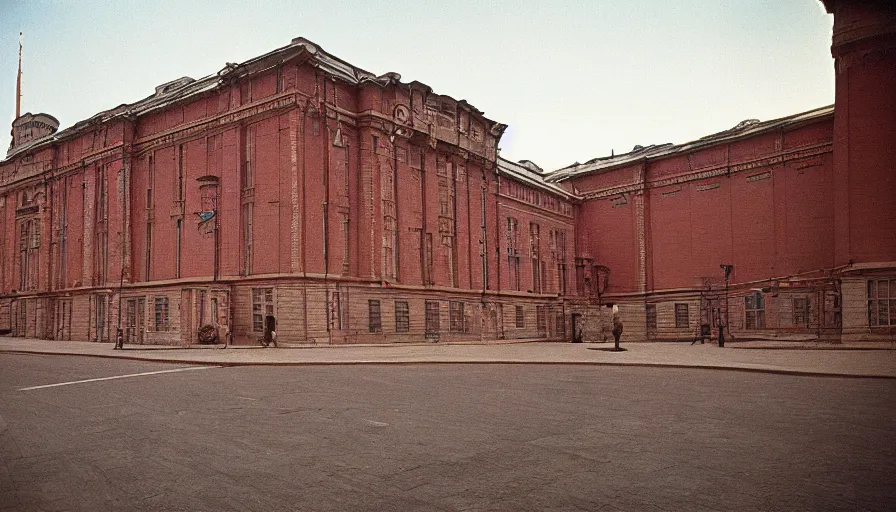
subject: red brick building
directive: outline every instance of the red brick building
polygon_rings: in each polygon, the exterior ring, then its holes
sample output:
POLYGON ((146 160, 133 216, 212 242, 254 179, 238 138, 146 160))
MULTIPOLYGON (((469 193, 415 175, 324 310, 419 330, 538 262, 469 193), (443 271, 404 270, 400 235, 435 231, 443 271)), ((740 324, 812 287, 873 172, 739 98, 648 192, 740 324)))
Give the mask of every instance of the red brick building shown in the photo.
POLYGON ((194 344, 203 328, 235 343, 255 343, 272 315, 280 343, 352 343, 467 340, 605 338, 610 314, 605 304, 619 303, 629 339, 684 339, 727 316, 735 337, 795 336, 852 339, 893 338, 896 327, 896 183, 893 148, 896 138, 894 9, 870 0, 863 2, 825 1, 835 20, 833 52, 837 74, 836 105, 768 122, 747 121, 732 129, 687 144, 651 146, 546 173, 530 162, 512 163, 496 156, 504 125, 487 118, 478 108, 391 73, 377 76, 338 59, 305 39, 199 80, 184 78, 158 86, 153 96, 100 113, 61 132, 53 116, 24 114, 13 123, 13 142, 0 169, 0 327, 23 337, 112 341, 120 327, 128 343, 194 344), (726 305, 722 264, 733 264, 726 305))

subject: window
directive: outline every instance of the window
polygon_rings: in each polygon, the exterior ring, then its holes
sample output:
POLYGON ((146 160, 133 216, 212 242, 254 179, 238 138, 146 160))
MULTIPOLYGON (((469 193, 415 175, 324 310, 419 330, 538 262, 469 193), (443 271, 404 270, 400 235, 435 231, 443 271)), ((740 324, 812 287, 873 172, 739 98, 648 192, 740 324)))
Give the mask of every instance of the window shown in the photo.
POLYGON ((529 231, 530 251, 532 274, 532 292, 537 293, 542 293, 541 269, 540 248, 540 228, 539 224, 530 222, 529 231))
POLYGON ((896 279, 879 279, 877 280, 868 280, 867 285, 868 311, 869 327, 881 326, 896 325, 896 279))
POLYGON ((649 331, 657 331, 657 310, 655 304, 646 304, 646 326, 649 331))
POLYGON ((524 317, 523 306, 515 306, 515 326, 518 328, 522 328, 525 326, 524 317))
POLYGON ((154 302, 154 330, 158 332, 167 332, 169 329, 169 301, 167 297, 155 297, 154 302))
POLYGON ((252 323, 254 332, 263 332, 264 328, 265 316, 274 316, 274 311, 273 288, 252 288, 252 323))
POLYGON ((98 294, 95 297, 95 314, 96 340, 101 341, 108 340, 107 323, 107 304, 109 297, 98 294))
POLYGON ((802 326, 808 326, 809 322, 809 302, 807 297, 793 297, 793 325, 802 326))
POLYGON ((423 255, 425 264, 424 271, 424 284, 431 285, 435 283, 433 268, 433 242, 432 233, 425 233, 425 250, 423 255))
POLYGON ((175 199, 178 201, 184 201, 184 178, 185 158, 184 145, 180 144, 178 147, 178 182, 176 191, 176 195, 175 199))
POLYGON ((756 292, 752 295, 745 297, 745 307, 746 319, 745 328, 749 330, 752 329, 765 329, 764 299, 761 292, 756 292))
POLYGON ((136 317, 137 299, 128 299, 126 302, 125 329, 124 335, 126 342, 136 338, 136 317))
POLYGON ((439 307, 439 301, 426 301, 425 306, 426 309, 425 314, 425 333, 427 338, 437 338, 440 330, 439 307))
POLYGON ((511 217, 507 217, 507 234, 506 232, 510 288, 514 290, 520 290, 520 273, 519 242, 519 224, 518 219, 511 217))
POLYGON ((688 328, 689 324, 689 315, 688 304, 675 303, 675 327, 681 329, 688 328))
POLYGON ((377 333, 382 331, 381 310, 380 300, 368 300, 368 329, 370 333, 377 333))
POLYGON ((567 291, 567 253, 566 232, 562 231, 556 231, 555 239, 557 258, 557 267, 559 291, 561 295, 566 295, 567 291))
POLYGON ((20 290, 29 290, 36 289, 37 283, 37 277, 39 270, 39 251, 41 240, 41 227, 38 217, 23 221, 20 226, 20 290))
POLYGON ((423 165, 422 163, 423 157, 422 151, 419 147, 415 146, 411 146, 409 153, 409 164, 411 168, 416 169, 422 169, 423 165))
POLYGON ((537 329, 540 334, 545 335, 547 331, 546 306, 536 306, 536 319, 537 329))
POLYGON ((409 304, 405 301, 395 301, 395 331, 398 333, 404 333, 409 332, 409 304))
POLYGON ((466 332, 465 327, 464 303, 456 301, 449 301, 449 315, 450 323, 449 327, 451 332, 461 333, 466 332))
POLYGON ((199 326, 205 325, 205 302, 207 294, 206 294, 205 290, 199 290, 199 304, 196 305, 199 310, 199 326))
POLYGON ((146 219, 146 236, 144 260, 145 272, 145 280, 149 281, 151 277, 152 249, 153 245, 153 192, 155 175, 154 164, 154 158, 152 152, 148 157, 147 185, 146 194, 146 208, 147 212, 146 219))
POLYGON ((245 129, 244 136, 244 156, 241 177, 241 186, 244 190, 254 186, 253 164, 254 158, 255 126, 250 126, 245 129))

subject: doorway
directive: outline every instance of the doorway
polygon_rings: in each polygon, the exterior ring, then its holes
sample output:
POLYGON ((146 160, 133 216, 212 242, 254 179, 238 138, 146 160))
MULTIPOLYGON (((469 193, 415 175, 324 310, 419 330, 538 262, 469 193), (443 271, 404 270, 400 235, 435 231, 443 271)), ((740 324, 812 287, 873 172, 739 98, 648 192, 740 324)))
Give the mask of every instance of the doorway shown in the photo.
POLYGON ((575 313, 571 314, 572 340, 573 343, 583 343, 583 334, 582 315, 579 313, 575 313))

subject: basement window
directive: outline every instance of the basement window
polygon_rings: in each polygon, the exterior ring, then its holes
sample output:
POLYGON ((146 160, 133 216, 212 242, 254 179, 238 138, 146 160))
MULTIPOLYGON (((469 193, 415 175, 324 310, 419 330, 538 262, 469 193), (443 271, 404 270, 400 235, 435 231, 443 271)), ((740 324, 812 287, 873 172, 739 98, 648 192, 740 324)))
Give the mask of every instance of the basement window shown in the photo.
POLYGON ((868 312, 869 326, 873 327, 880 326, 896 325, 896 279, 879 279, 877 280, 868 280, 867 285, 868 312))
POLYGON ((745 297, 745 326, 747 330, 756 329, 765 329, 764 299, 761 292, 756 292, 752 295, 745 297))
POLYGON ((273 288, 252 288, 252 323, 254 332, 264 332, 264 320, 266 316, 274 316, 273 288))
POLYGON ((646 304, 646 326, 649 331, 657 331, 657 310, 655 304, 646 304))
POLYGON ((450 332, 461 333, 465 332, 465 307, 464 303, 456 301, 449 301, 450 332))
POLYGON ((689 311, 688 304, 682 303, 676 303, 674 307, 675 309, 675 327, 679 329, 684 329, 688 328, 689 324, 689 311))
POLYGON ((395 301, 395 331, 398 333, 405 333, 409 332, 409 304, 405 301, 395 301))
POLYGON ((168 297, 154 297, 154 327, 156 332, 165 332, 169 331, 169 301, 168 297))
POLYGON ((808 326, 809 320, 809 302, 807 297, 793 297, 793 325, 798 326, 808 326))
POLYGON ((433 337, 437 338, 440 331, 439 302, 437 301, 426 301, 425 306, 425 333, 427 338, 433 337))
POLYGON ((370 333, 377 333, 382 331, 381 310, 381 305, 379 300, 368 300, 368 309, 369 315, 368 328, 370 333))

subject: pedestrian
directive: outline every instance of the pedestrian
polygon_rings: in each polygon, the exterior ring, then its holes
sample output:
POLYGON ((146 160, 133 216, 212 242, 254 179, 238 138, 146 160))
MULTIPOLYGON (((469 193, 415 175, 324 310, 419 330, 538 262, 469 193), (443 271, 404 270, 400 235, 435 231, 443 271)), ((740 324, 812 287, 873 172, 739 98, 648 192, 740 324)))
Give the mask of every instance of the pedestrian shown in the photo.
POLYGON ((277 347, 276 323, 275 317, 271 315, 265 316, 264 333, 262 344, 266 347, 273 343, 274 347, 277 347))
POLYGON ((613 325, 612 333, 614 337, 615 345, 615 350, 620 350, 619 344, 621 335, 623 331, 623 323, 621 317, 619 313, 619 309, 617 305, 613 305, 612 309, 613 313, 612 321, 613 325))

